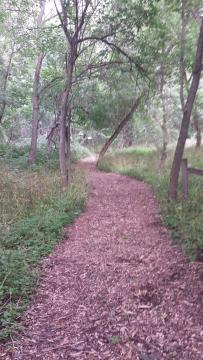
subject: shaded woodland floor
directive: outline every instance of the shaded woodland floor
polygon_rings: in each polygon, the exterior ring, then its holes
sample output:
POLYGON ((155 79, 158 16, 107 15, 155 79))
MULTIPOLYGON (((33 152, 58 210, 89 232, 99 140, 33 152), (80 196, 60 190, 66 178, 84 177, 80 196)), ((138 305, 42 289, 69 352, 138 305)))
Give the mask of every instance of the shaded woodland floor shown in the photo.
POLYGON ((188 263, 180 249, 172 244, 167 232, 161 223, 155 198, 149 186, 142 182, 120 175, 96 171, 93 164, 82 164, 87 170, 91 186, 91 193, 85 212, 77 219, 73 225, 66 229, 64 238, 51 255, 42 262, 42 274, 39 286, 28 310, 22 320, 24 327, 19 339, 3 346, 0 351, 0 358, 20 360, 41 359, 117 360, 121 359, 142 360, 199 360, 203 358, 203 344, 202 267, 200 263, 188 263))

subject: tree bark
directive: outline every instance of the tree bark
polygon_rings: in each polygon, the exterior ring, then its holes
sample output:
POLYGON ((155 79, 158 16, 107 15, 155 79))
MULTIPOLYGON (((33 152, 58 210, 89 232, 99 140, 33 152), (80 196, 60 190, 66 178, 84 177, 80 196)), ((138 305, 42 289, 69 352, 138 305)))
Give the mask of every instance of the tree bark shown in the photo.
POLYGON ((168 135, 168 126, 167 128, 168 122, 168 115, 166 105, 164 90, 165 81, 164 76, 164 66, 162 66, 161 81, 160 91, 161 95, 162 110, 163 116, 161 127, 162 133, 162 144, 160 160, 160 168, 163 168, 165 162, 167 158, 167 154, 168 140, 169 136, 168 135))
POLYGON ((42 64, 44 58, 44 54, 40 54, 38 57, 36 65, 34 78, 33 85, 32 106, 32 127, 31 144, 28 159, 28 164, 31 165, 35 163, 36 162, 37 150, 38 129, 39 116, 40 100, 39 92, 40 76, 42 64))
POLYGON ((185 48, 186 32, 186 28, 187 20, 185 14, 185 0, 180 0, 180 4, 181 20, 181 24, 180 43, 180 59, 179 70, 180 92, 180 99, 182 111, 183 114, 184 110, 185 100, 184 94, 185 76, 186 78, 185 68, 185 64, 184 60, 185 54, 185 48))
MULTIPOLYGON (((32 165, 36 162, 37 150, 38 128, 39 117, 40 99, 40 76, 43 60, 45 56, 42 52, 38 56, 36 63, 34 78, 33 83, 32 105, 32 125, 31 144, 30 149, 28 157, 28 165, 32 165)), ((37 26, 39 29, 42 25, 43 18, 45 10, 45 6, 46 0, 42 0, 41 2, 40 0, 40 12, 38 16, 37 22, 37 26)))
POLYGON ((71 165, 71 111, 70 109, 68 115, 67 119, 66 136, 66 146, 67 162, 67 166, 68 178, 68 182, 69 180, 70 171, 71 165))
MULTIPOLYGON (((66 84, 61 98, 60 117, 59 121, 60 125, 60 133, 59 154, 59 158, 60 168, 62 179, 62 180, 64 187, 68 187, 69 173, 69 163, 67 157, 66 149, 67 141, 67 129, 66 129, 69 124, 67 124, 67 115, 69 114, 70 104, 70 96, 72 85, 73 69, 75 61, 75 53, 74 48, 70 48, 70 52, 68 58, 66 69, 66 84)), ((69 121, 69 116, 68 118, 68 123, 69 121)))
POLYGON ((132 122, 128 122, 124 128, 123 131, 123 147, 128 147, 132 146, 134 138, 133 131, 133 126, 132 122))
MULTIPOLYGON (((6 92, 8 81, 9 76, 11 69, 12 61, 14 53, 14 45, 11 52, 11 53, 9 57, 9 59, 5 74, 4 79, 3 87, 3 91, 6 92)), ((5 114, 6 106, 6 101, 5 98, 2 102, 0 110, 0 124, 2 124, 4 115, 5 114)))
POLYGON ((50 129, 49 129, 48 133, 46 137, 47 143, 47 147, 48 151, 51 151, 52 143, 54 143, 54 140, 53 140, 59 127, 59 122, 60 112, 57 113, 59 114, 55 115, 55 118, 50 129))
POLYGON ((8 143, 8 139, 9 140, 5 132, 5 131, 1 125, 0 123, 0 134, 3 136, 0 137, 0 141, 2 137, 3 138, 3 142, 6 143, 8 143))
POLYGON ((196 149, 199 149, 201 145, 202 139, 202 132, 199 120, 199 116, 197 111, 196 111, 193 117, 193 123, 196 134, 196 149))
POLYGON ((99 154, 99 157, 97 163, 97 167, 110 146, 117 137, 121 131, 131 118, 138 106, 143 95, 136 99, 128 114, 124 117, 115 130, 112 135, 106 142, 102 148, 99 154))
POLYGON ((181 127, 177 144, 175 152, 172 166, 171 170, 169 186, 169 197, 175 200, 177 197, 178 180, 180 171, 181 162, 184 151, 185 144, 188 133, 188 129, 189 127, 191 114, 192 110, 199 84, 201 73, 202 68, 203 48, 203 19, 201 24, 196 53, 194 70, 193 71, 193 76, 186 102, 184 109, 181 127))
POLYGON ((56 1, 54 1, 57 13, 61 23, 68 45, 68 56, 66 56, 66 81, 63 93, 62 92, 60 111, 60 134, 59 153, 60 173, 61 171, 62 182, 64 187, 68 187, 70 169, 69 152, 67 155, 67 147, 69 146, 67 143, 67 127, 70 128, 70 120, 71 98, 73 71, 77 57, 78 45, 79 34, 83 27, 87 9, 90 2, 88 1, 85 3, 84 8, 82 6, 82 13, 79 22, 78 15, 78 2, 75 3, 76 15, 75 29, 74 34, 71 34, 68 27, 68 5, 64 0, 60 0, 61 8, 62 11, 60 12, 57 7, 56 1))
POLYGON ((63 92, 61 99, 61 105, 60 110, 61 108, 60 121, 60 133, 59 152, 59 158, 60 168, 63 184, 65 186, 69 185, 68 184, 67 162, 66 155, 66 127, 67 107, 67 103, 69 95, 69 89, 66 87, 63 92))
POLYGON ((202 139, 202 134, 201 129, 199 126, 196 134, 196 149, 199 149, 201 147, 202 139))
POLYGON ((167 113, 164 113, 163 116, 163 121, 161 126, 162 132, 162 136, 163 138, 161 151, 160 162, 160 168, 162 169, 164 166, 165 162, 167 158, 167 153, 168 141, 168 137, 167 120, 168 118, 167 113))

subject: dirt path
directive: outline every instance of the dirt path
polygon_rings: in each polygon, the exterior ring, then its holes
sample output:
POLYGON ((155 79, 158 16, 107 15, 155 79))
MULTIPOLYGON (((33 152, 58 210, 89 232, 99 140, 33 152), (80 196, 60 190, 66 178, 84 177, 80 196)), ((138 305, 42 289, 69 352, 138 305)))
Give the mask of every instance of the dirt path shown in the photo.
POLYGON ((86 210, 67 231, 67 238, 58 245, 55 250, 43 263, 43 275, 36 295, 23 320, 25 327, 24 333, 18 341, 13 343, 13 350, 1 358, 23 360, 38 359, 51 360, 55 359, 108 360, 130 359, 151 360, 175 359, 180 360, 201 360, 203 352, 202 338, 203 334, 202 322, 203 318, 201 299, 202 295, 200 265, 188 263, 180 251, 172 245, 165 229, 160 223, 157 213, 157 205, 150 188, 145 184, 124 176, 97 172, 89 165, 89 173, 92 190, 86 210))

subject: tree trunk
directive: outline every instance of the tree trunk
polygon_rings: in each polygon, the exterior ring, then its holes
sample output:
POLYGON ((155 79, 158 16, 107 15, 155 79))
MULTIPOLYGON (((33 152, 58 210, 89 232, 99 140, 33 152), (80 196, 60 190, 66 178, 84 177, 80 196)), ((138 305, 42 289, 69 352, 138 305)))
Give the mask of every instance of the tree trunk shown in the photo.
POLYGON ((69 179, 71 164, 71 111, 70 109, 68 115, 67 119, 66 134, 66 151, 67 161, 67 165, 68 181, 69 179))
POLYGON ((174 156, 170 177, 169 188, 169 197, 175 200, 177 197, 178 180, 180 171, 181 162, 184 151, 185 144, 188 133, 188 129, 189 127, 191 114, 192 110, 199 84, 201 73, 202 68, 203 48, 203 20, 202 20, 200 29, 195 60, 195 64, 193 72, 193 76, 188 95, 186 103, 184 107, 183 117, 182 120, 181 127, 177 144, 174 156))
POLYGON ((167 154, 168 140, 169 136, 168 135, 168 127, 167 129, 168 121, 168 115, 166 105, 164 90, 164 83, 165 85, 164 78, 164 66, 162 66, 161 81, 161 88, 160 86, 161 98, 162 108, 163 118, 161 126, 162 134, 162 144, 160 160, 160 168, 162 169, 164 165, 167 158, 167 154))
POLYGON ((202 138, 202 134, 201 129, 199 126, 196 134, 196 149, 199 149, 201 146, 202 138))
POLYGON ((37 148, 38 130, 39 114, 40 102, 39 89, 40 79, 40 75, 42 64, 44 58, 44 54, 40 54, 38 57, 35 72, 33 85, 32 106, 32 127, 31 144, 28 159, 28 164, 31 165, 35 163, 36 162, 37 148))
POLYGON ((165 162, 167 158, 167 152, 168 142, 168 138, 167 121, 167 113, 163 114, 163 122, 161 126, 162 130, 163 141, 162 144, 160 160, 160 168, 162 169, 164 166, 165 162))
MULTIPOLYGON (((42 64, 43 60, 45 56, 43 53, 40 53, 37 59, 34 77, 33 84, 32 105, 32 127, 31 144, 29 153, 28 158, 28 164, 31 165, 35 163, 36 162, 37 150, 38 128, 39 117, 40 99, 39 89, 40 85, 40 76, 42 64)), ((45 6, 46 0, 40 0, 40 12, 38 16, 37 23, 37 28, 39 28, 42 26, 43 18, 45 10, 45 6)))
POLYGON ((185 54, 185 46, 186 32, 186 28, 187 20, 185 14, 185 0, 180 0, 180 4, 181 20, 181 24, 180 43, 180 58, 179 71, 180 91, 180 99, 182 111, 182 113, 184 112, 184 108, 185 102, 184 94, 185 76, 186 76, 185 69, 185 64, 184 60, 185 54))
POLYGON ((3 142, 6 143, 8 143, 8 139, 9 140, 5 132, 5 131, 1 125, 0 123, 0 135, 1 133, 0 139, 0 141, 2 137, 3 138, 3 142))
POLYGON ((133 131, 133 126, 132 122, 128 122, 124 128, 123 131, 123 147, 128 147, 132 146, 134 138, 133 131))
POLYGON ((47 148, 49 152, 51 151, 52 143, 54 143, 54 140, 53 140, 55 136, 57 131, 58 131, 59 125, 60 112, 59 111, 57 115, 55 115, 55 118, 50 129, 49 129, 48 133, 46 137, 47 143, 47 148))
POLYGON ((102 148, 100 152, 97 164, 98 165, 107 151, 110 146, 117 137, 121 131, 131 118, 138 106, 143 95, 137 99, 131 108, 129 112, 123 119, 115 130, 112 135, 106 142, 102 148))
MULTIPOLYGON (((67 141, 67 123, 67 116, 69 113, 71 106, 71 101, 70 97, 72 88, 73 68, 74 69, 76 59, 78 55, 77 52, 79 34, 84 24, 85 15, 90 2, 86 2, 83 12, 81 16, 80 22, 78 24, 78 19, 76 20, 75 29, 74 35, 71 34, 68 28, 68 6, 65 2, 61 0, 60 3, 63 16, 62 17, 60 13, 55 2, 56 11, 58 15, 65 35, 67 40, 68 46, 68 57, 66 54, 66 82, 64 90, 62 94, 61 101, 60 126, 60 134, 59 153, 59 157, 60 169, 63 185, 64 187, 68 187, 70 165, 67 155, 70 156, 66 152, 67 141)), ((68 127, 70 126, 68 117, 68 127)), ((77 7, 77 1, 76 3, 76 9, 77 7)), ((76 11, 78 16, 77 8, 76 11)))
MULTIPOLYGON (((14 45, 11 52, 11 53, 9 57, 8 66, 7 64, 6 72, 4 78, 3 87, 3 91, 6 92, 8 81, 9 76, 11 69, 12 60, 14 53, 14 45)), ((5 99, 3 99, 0 110, 0 124, 2 124, 4 115, 5 113, 6 107, 6 103, 5 99)))
POLYGON ((66 126, 67 108, 67 104, 69 95, 69 91, 68 87, 66 87, 63 92, 61 99, 61 104, 60 123, 60 133, 59 152, 59 158, 60 168, 63 184, 65 186, 69 185, 68 184, 67 162, 66 155, 66 126))
POLYGON ((199 149, 201 145, 202 138, 202 134, 201 127, 199 121, 199 116, 197 112, 196 111, 193 117, 193 123, 196 134, 196 149, 199 149))
POLYGON ((69 113, 68 109, 70 109, 70 96, 72 85, 73 68, 75 60, 75 53, 73 48, 68 51, 70 51, 66 68, 66 75, 67 79, 65 88, 62 94, 61 101, 61 110, 59 124, 60 122, 60 133, 59 154, 59 158, 60 168, 62 179, 62 180, 64 187, 68 187, 69 173, 69 163, 67 157, 66 149, 67 141, 67 133, 66 128, 67 116, 69 113))

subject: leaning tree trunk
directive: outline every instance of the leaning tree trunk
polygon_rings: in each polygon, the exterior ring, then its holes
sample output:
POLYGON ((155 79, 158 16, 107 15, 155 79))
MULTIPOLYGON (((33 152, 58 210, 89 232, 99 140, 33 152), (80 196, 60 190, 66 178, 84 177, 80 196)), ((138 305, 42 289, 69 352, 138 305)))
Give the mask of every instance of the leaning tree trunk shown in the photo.
POLYGON ((42 64, 44 58, 44 54, 40 54, 38 57, 35 72, 33 84, 32 108, 32 127, 31 144, 28 159, 28 164, 31 165, 35 163, 36 161, 37 149, 38 129, 39 117, 40 99, 39 92, 40 76, 42 64))
POLYGON ((198 41, 194 68, 193 72, 193 76, 186 103, 184 107, 183 117, 182 120, 181 127, 177 144, 174 156, 170 177, 169 188, 169 197, 175 200, 177 197, 178 180, 179 176, 182 158, 184 151, 185 143, 187 138, 190 121, 191 114, 192 110, 199 84, 201 73, 202 68, 203 48, 203 21, 202 19, 198 41))
POLYGON ((131 118, 138 106, 140 102, 142 96, 140 96, 135 102, 131 108, 129 112, 123 119, 119 124, 112 135, 106 142, 102 148, 99 154, 99 157, 97 163, 97 167, 110 146, 120 133, 121 131, 131 118))

